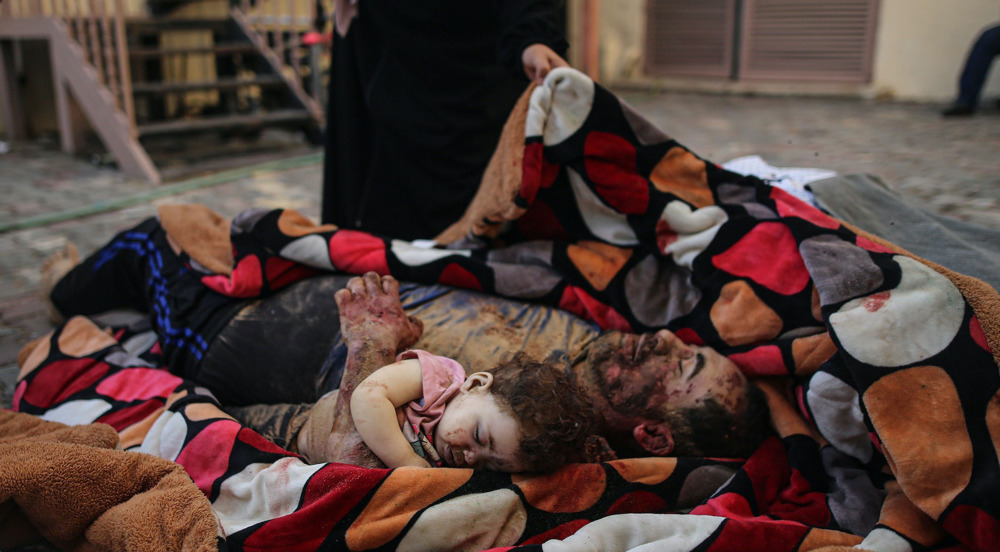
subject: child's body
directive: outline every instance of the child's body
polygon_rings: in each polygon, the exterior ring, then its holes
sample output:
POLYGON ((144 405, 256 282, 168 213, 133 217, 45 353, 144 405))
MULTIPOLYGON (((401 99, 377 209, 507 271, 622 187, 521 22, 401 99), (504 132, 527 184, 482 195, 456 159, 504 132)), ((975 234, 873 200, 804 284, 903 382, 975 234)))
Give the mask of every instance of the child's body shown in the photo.
POLYGON ((351 413, 356 429, 369 448, 390 468, 405 466, 439 466, 466 467, 513 473, 550 470, 566 463, 583 459, 586 439, 594 433, 595 413, 584 392, 555 367, 535 362, 520 354, 490 370, 466 375, 461 365, 453 360, 412 349, 399 355, 396 362, 374 372, 355 389, 351 401, 351 413))

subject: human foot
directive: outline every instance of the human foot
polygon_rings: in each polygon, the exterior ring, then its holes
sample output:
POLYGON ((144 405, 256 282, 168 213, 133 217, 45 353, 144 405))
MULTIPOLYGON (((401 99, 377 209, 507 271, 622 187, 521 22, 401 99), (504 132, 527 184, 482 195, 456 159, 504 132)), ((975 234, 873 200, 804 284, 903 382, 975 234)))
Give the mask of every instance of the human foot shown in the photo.
POLYGON ((422 323, 418 320, 407 316, 400 303, 398 292, 398 282, 391 276, 381 277, 372 271, 363 276, 352 278, 345 289, 340 290, 334 295, 340 314, 341 331, 347 345, 348 353, 340 388, 342 404, 349 404, 349 398, 357 384, 377 369, 394 362, 396 354, 416 342, 422 332, 422 323))
POLYGON ((393 354, 403 351, 417 341, 422 333, 422 324, 418 319, 407 316, 401 305, 399 298, 399 282, 391 276, 381 277, 372 271, 363 276, 353 278, 348 282, 347 287, 337 292, 335 297, 340 313, 341 331, 349 348, 366 343, 376 343, 384 347, 393 347, 393 354))
POLYGON ((71 270, 80 263, 78 248, 72 242, 68 242, 63 248, 55 252, 44 261, 41 268, 41 293, 46 304, 48 317, 55 324, 59 324, 65 321, 65 317, 59 311, 51 301, 50 295, 56 284, 71 270))
POLYGON ((967 117, 973 115, 976 111, 974 107, 966 104, 955 104, 942 111, 941 115, 946 118, 963 117, 967 117))
POLYGON ((396 353, 415 343, 422 333, 422 322, 407 316, 400 303, 397 282, 392 276, 381 277, 372 271, 363 276, 352 278, 345 287, 334 295, 340 314, 341 331, 348 348, 343 377, 338 391, 321 399, 313 408, 299 443, 300 449, 312 460, 336 461, 367 465, 382 465, 357 433, 350 410, 350 399, 356 386, 375 370, 394 362, 396 353))

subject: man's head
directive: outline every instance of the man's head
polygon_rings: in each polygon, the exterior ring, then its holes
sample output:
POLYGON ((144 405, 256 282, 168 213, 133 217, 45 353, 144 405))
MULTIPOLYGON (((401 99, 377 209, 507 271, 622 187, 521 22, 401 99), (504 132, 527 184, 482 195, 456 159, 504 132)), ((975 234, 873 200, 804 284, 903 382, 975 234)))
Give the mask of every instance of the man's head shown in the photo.
POLYGON ((568 463, 585 460, 586 440, 596 431, 597 411, 591 403, 588 393, 553 365, 536 362, 523 353, 518 353, 490 370, 473 374, 466 379, 459 394, 450 401, 435 430, 435 447, 447 465, 459 467, 472 467, 507 472, 548 472, 568 463))
POLYGON ((619 332, 606 332, 589 344, 585 352, 573 362, 577 379, 602 397, 606 407, 604 432, 611 445, 622 455, 646 454, 684 456, 746 456, 753 450, 771 429, 765 399, 732 362, 712 349, 687 345, 668 330, 638 335, 619 332))

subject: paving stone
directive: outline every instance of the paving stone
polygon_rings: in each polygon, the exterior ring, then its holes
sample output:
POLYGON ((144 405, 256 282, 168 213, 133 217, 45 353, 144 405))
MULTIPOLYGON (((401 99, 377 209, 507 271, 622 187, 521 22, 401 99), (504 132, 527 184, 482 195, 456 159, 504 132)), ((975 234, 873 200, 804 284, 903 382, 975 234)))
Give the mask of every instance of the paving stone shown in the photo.
POLYGON ((971 199, 969 203, 970 207, 987 212, 997 210, 1000 205, 1000 200, 993 198, 976 197, 971 199))
POLYGON ((961 218, 980 225, 997 228, 1000 227, 1000 212, 990 212, 978 211, 974 213, 968 212, 963 213, 961 218))
POLYGON ((4 301, 2 316, 4 321, 13 322, 35 316, 40 312, 45 312, 45 305, 40 301, 36 293, 32 293, 17 297, 4 301))
POLYGON ((31 340, 22 332, 19 332, 19 335, 12 337, 6 337, 0 340, 0 365, 16 365, 17 356, 22 347, 31 340))
POLYGON ((49 333, 55 327, 49 319, 46 311, 44 308, 25 318, 19 321, 18 325, 25 331, 26 335, 25 343, 39 336, 49 333))
POLYGON ((15 388, 16 378, 19 373, 15 362, 10 364, 0 365, 0 408, 10 408, 15 388))

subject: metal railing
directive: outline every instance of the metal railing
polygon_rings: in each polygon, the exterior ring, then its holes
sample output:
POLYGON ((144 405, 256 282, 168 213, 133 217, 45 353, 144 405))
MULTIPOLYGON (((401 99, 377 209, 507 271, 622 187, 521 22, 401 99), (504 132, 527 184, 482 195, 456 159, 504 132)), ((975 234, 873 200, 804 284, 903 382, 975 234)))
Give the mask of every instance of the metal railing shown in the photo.
POLYGON ((329 64, 329 44, 324 29, 315 28, 326 24, 320 10, 324 9, 314 0, 237 0, 231 5, 241 12, 252 30, 262 38, 264 44, 280 61, 285 71, 299 82, 307 95, 320 106, 325 106, 324 95, 325 90, 324 75, 329 64))
MULTIPOLYGON (((136 134, 136 118, 126 25, 127 18, 147 18, 149 8, 144 0, 0 0, 0 19, 36 18, 41 17, 62 20, 70 36, 77 44, 86 60, 93 67, 99 81, 111 94, 117 107, 125 114, 134 138, 136 134)), ((318 17, 316 0, 252 0, 234 0, 233 6, 259 38, 256 42, 266 50, 264 54, 277 64, 287 80, 294 81, 314 116, 319 116, 325 103, 325 76, 329 49, 321 34, 316 32, 315 25, 324 18, 318 17)))
POLYGON ((70 36, 80 47, 85 58, 94 67, 98 79, 111 93, 117 108, 125 112, 134 135, 135 129, 135 117, 125 24, 126 13, 124 0, 0 0, 0 18, 14 19, 43 17, 60 19, 65 23, 70 36))

